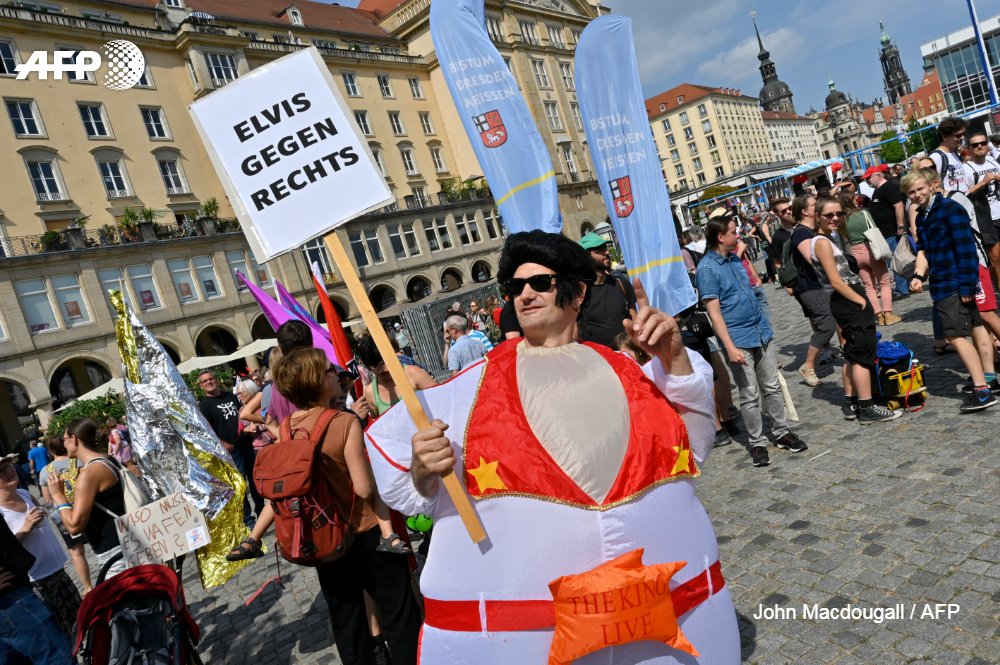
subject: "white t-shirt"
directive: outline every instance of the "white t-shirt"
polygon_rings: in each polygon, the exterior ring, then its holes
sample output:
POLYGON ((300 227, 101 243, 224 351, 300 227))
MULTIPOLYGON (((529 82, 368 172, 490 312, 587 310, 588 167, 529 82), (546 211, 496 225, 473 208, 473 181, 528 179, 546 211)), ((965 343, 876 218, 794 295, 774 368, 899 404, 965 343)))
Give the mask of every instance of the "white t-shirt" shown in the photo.
MULTIPOLYGON (((35 528, 21 541, 24 548, 28 550, 36 559, 35 563, 29 571, 29 578, 33 582, 43 579, 63 569, 67 559, 64 549, 49 520, 43 519, 41 523, 35 528)), ((27 505, 26 512, 20 512, 0 507, 0 512, 11 531, 15 534, 22 529, 26 519, 27 512, 35 507, 34 501, 27 491, 18 489, 18 494, 27 505)))
POLYGON ((937 171, 941 176, 943 188, 945 192, 959 191, 966 194, 972 183, 971 174, 967 173, 960 158, 953 153, 940 150, 935 150, 930 154, 930 158, 935 164, 937 171))
MULTIPOLYGON (((977 164, 971 160, 963 165, 966 172, 966 178, 971 181, 971 185, 974 185, 981 181, 986 174, 993 173, 1000 173, 1000 164, 991 157, 987 157, 983 164, 977 164)), ((1000 220, 1000 182, 993 181, 985 185, 986 196, 990 206, 991 219, 995 220, 1000 220)))

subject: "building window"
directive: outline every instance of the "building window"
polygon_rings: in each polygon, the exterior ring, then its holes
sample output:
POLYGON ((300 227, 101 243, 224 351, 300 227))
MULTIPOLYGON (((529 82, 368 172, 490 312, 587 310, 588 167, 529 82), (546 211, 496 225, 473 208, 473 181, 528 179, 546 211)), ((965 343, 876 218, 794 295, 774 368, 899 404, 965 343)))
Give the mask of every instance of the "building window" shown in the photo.
POLYGON ((420 79, 415 77, 410 77, 408 80, 411 93, 414 99, 424 99, 424 95, 423 93, 420 79))
POLYGON ((724 177, 724 168, 720 166, 719 166, 715 168, 715 175, 718 177, 724 177))
POLYGON ((495 42, 503 42, 505 39, 501 18, 496 16, 487 14, 485 18, 486 29, 491 40, 495 42))
POLYGON ((200 300, 200 296, 194 285, 194 281, 189 263, 187 259, 173 259, 166 262, 179 299, 182 304, 193 302, 200 300))
POLYGON ((168 139, 170 137, 164 114, 161 107, 141 107, 140 109, 144 125, 150 139, 168 139))
POLYGON ((561 144, 561 151, 563 159, 566 165, 566 168, 571 180, 575 182, 578 178, 578 174, 574 151, 572 145, 568 143, 561 144))
POLYGON ((400 260, 408 258, 408 256, 403 241, 403 224, 387 227, 391 248, 396 259, 400 260))
POLYGON ((18 63, 17 53, 14 48, 12 42, 5 40, 0 40, 0 75, 12 76, 16 75, 16 67, 18 63))
POLYGON ((394 134, 399 135, 405 134, 405 129, 401 119, 400 113, 395 111, 390 111, 388 114, 389 118, 394 134))
POLYGON ((719 164, 720 162, 720 156, 718 151, 712 151, 711 153, 711 157, 713 164, 719 164))
POLYGON ((400 153, 405 172, 408 176, 419 175, 412 152, 412 149, 405 147, 400 147, 400 153))
POLYGON ((336 49, 336 42, 332 40, 312 39, 312 44, 321 49, 336 49))
POLYGON ((360 268, 370 265, 384 262, 384 258, 377 234, 375 229, 349 231, 348 235, 357 266, 360 268))
POLYGON ((684 130, 684 136, 685 140, 693 140, 694 136, 693 133, 693 129, 690 127, 685 127, 684 130))
POLYGON ((158 159, 159 170, 168 195, 177 195, 190 193, 181 171, 178 161, 175 159, 158 159))
POLYGON ((333 264, 325 245, 323 238, 319 237, 311 240, 302 246, 303 253, 310 271, 312 270, 312 264, 317 264, 321 273, 327 275, 334 273, 333 264))
MULTIPOLYGON (((662 127, 665 132, 670 132, 671 130, 671 124, 669 120, 670 119, 663 119, 661 125, 662 123, 662 127)), ((664 110, 666 109, 662 109, 660 110, 664 110)))
POLYGON ((427 220, 423 222, 425 234, 433 252, 439 249, 452 249, 453 243, 446 222, 444 218, 433 220, 427 220))
POLYGON ((698 173, 696 174, 698 183, 700 185, 706 184, 707 180, 706 175, 702 172, 703 173, 698 173))
POLYGON ((579 104, 575 102, 570 103, 571 114, 573 118, 575 126, 578 130, 583 130, 583 126, 582 119, 580 112, 579 104))
POLYGON ((441 247, 435 229, 435 222, 432 220, 424 220, 423 225, 425 234, 429 247, 432 252, 440 251, 441 247))
POLYGON ((680 161, 680 157, 679 152, 676 148, 670 151, 670 153, 672 161, 676 162, 680 161))
POLYGON ((165 3, 166 6, 172 8, 183 8, 182 0, 166 0, 165 3))
POLYGON ((683 177, 684 175, 684 168, 682 164, 679 164, 675 166, 676 175, 679 177, 683 177))
POLYGON ((431 120, 430 112, 420 112, 419 117, 423 132, 426 135, 431 135, 436 134, 431 120))
POLYGON ((80 103, 78 107, 85 129, 88 138, 109 137, 110 133, 104 115, 102 104, 98 104, 80 103))
POLYGON ((459 235, 460 241, 463 246, 472 243, 478 243, 482 241, 482 237, 478 227, 478 223, 473 213, 468 213, 463 217, 459 215, 455 217, 455 224, 459 235))
POLYGON ((16 136, 20 137, 39 136, 43 136, 43 129, 39 114, 33 100, 7 100, 6 103, 7 110, 16 136))
POLYGON ((688 146, 689 153, 692 157, 693 156, 698 154, 698 149, 696 144, 694 143, 689 143, 688 146))
POLYGON ((206 300, 222 297, 220 286, 213 262, 211 256, 197 256, 193 258, 193 263, 196 275, 201 285, 206 300))
POLYGON ((387 175, 382 155, 382 152, 379 146, 370 144, 370 148, 375 162, 379 169, 383 177, 387 177, 387 175))
POLYGON ((714 137, 715 136, 707 136, 706 139, 709 148, 713 148, 717 147, 716 141, 714 137))
POLYGON ((225 253, 228 265, 238 291, 244 291, 248 289, 244 282, 236 275, 239 273, 248 278, 250 278, 248 271, 244 253, 242 250, 232 250, 225 253))
POLYGON ((52 201, 63 200, 67 198, 61 188, 54 162, 50 159, 40 161, 30 161, 26 162, 29 173, 38 201, 52 201))
POLYGON ((666 138, 668 146, 672 147, 676 145, 676 141, 673 135, 671 134, 670 134, 666 136, 666 138))
POLYGON ((440 147, 435 146, 431 148, 431 154, 436 173, 443 173, 448 171, 447 167, 443 157, 442 151, 440 147))
POLYGON ((407 250, 410 256, 416 256, 421 253, 419 245, 417 241, 415 226, 415 223, 411 223, 406 225, 400 225, 403 231, 403 235, 406 243, 407 250))
POLYGON ((688 115, 686 111, 680 113, 680 121, 682 125, 688 125, 689 123, 688 115))
POLYGON ((32 335, 47 330, 59 328, 59 323, 56 317, 45 279, 33 279, 14 282, 15 289, 25 320, 32 335))
MULTIPOLYGON (((80 73, 76 70, 66 70, 66 76, 72 82, 86 82, 91 83, 95 82, 93 71, 87 71, 80 73)), ((57 50, 70 52, 69 54, 61 56, 61 63, 66 64, 75 64, 81 51, 75 50, 71 47, 57 47, 57 50)))
POLYGON ((563 130, 563 126, 561 118, 558 112, 558 108, 556 102, 544 102, 544 108, 550 129, 559 131, 563 130))
POLYGON ((120 159, 112 160, 98 160, 99 171, 109 199, 118 198, 125 198, 131 196, 125 172, 120 159))
POLYGON ((140 308, 144 311, 161 308, 162 304, 148 263, 127 266, 126 270, 133 293, 137 296, 140 308))
POLYGON ((565 41, 564 41, 562 28, 557 26, 547 26, 548 31, 550 46, 561 49, 565 48, 565 41))
POLYGON ((130 307, 134 307, 132 299, 126 287, 122 269, 117 267, 111 269, 99 270, 97 274, 101 287, 102 292, 110 311, 114 314, 116 311, 111 301, 110 292, 116 290, 121 292, 126 302, 130 307))
POLYGON ((368 118, 368 115, 366 111, 354 111, 354 116, 357 124, 362 133, 367 136, 373 135, 368 118))
POLYGON ((693 166, 696 172, 697 171, 701 171, 703 167, 700 158, 695 158, 693 161, 693 166))
POLYGON ((699 104, 697 108, 700 118, 705 118, 708 114, 707 108, 705 104, 699 104))
POLYGON ((566 90, 575 90, 575 83, 572 64, 561 62, 559 64, 560 73, 564 86, 566 90))
POLYGON ((499 214, 495 209, 490 211, 484 212, 484 223, 486 227, 487 233, 490 239, 494 240, 498 238, 502 235, 502 224, 499 223, 499 214))
POLYGON ((303 23, 300 11, 297 9, 293 8, 289 10, 289 18, 291 23, 296 26, 303 26, 303 23))
POLYGON ((385 98, 390 98, 394 97, 389 76, 385 74, 379 74, 376 78, 381 95, 385 98))
POLYGON ((702 123, 702 128, 704 133, 708 134, 712 132, 712 126, 710 121, 705 119, 702 123))
POLYGON ((543 88, 547 88, 551 87, 550 81, 544 61, 536 59, 532 59, 531 61, 534 74, 538 87, 543 88))
POLYGON ((356 97, 361 96, 357 82, 356 74, 352 72, 342 72, 342 76, 346 92, 348 96, 356 97))
POLYGON ((238 75, 234 57, 229 54, 207 53, 207 62, 212 82, 214 87, 221 87, 237 79, 238 75))
POLYGON ((92 323, 80 288, 78 276, 74 274, 69 274, 50 277, 50 283, 54 292, 57 303, 65 321, 66 327, 70 327, 92 323))
POLYGON ((518 22, 521 35, 524 42, 533 45, 538 45, 539 43, 536 29, 536 25, 534 21, 520 20, 518 22))

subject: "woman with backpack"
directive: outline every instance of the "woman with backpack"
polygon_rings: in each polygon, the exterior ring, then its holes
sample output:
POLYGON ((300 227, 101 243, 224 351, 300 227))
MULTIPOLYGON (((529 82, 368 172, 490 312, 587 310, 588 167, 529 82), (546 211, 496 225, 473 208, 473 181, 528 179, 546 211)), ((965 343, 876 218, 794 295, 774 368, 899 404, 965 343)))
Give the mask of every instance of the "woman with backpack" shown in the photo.
MULTIPOLYGON (((100 425, 92 418, 77 418, 69 423, 63 437, 63 443, 70 459, 76 459, 81 466, 77 479, 72 504, 67 499, 63 480, 56 474, 50 475, 48 485, 53 501, 68 532, 73 535, 84 534, 97 556, 98 567, 102 568, 112 557, 122 553, 115 527, 115 518, 126 513, 124 492, 120 479, 121 468, 102 451, 103 443, 100 425)), ((111 577, 125 569, 124 559, 119 558, 110 568, 106 577, 111 577)))
MULTIPOLYGON (((364 592, 368 592, 380 610, 382 629, 396 665, 416 664, 421 615, 412 591, 408 559, 379 550, 381 535, 373 504, 376 493, 372 471, 362 439, 362 429, 355 415, 336 411, 322 435, 322 474, 332 492, 334 503, 340 515, 346 519, 352 542, 340 557, 316 566, 321 588, 330 612, 338 652, 344 665, 371 663, 373 644, 365 611, 364 592)), ((322 418, 329 418, 327 404, 341 392, 337 371, 322 350, 304 347, 291 352, 274 365, 272 372, 275 388, 300 408, 289 417, 289 425, 294 438, 320 435, 312 430, 322 418)))

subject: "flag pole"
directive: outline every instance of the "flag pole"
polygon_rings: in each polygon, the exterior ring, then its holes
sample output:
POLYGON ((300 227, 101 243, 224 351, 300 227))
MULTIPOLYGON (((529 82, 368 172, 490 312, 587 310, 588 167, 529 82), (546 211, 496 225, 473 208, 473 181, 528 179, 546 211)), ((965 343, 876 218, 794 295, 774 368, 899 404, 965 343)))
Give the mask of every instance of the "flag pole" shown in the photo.
MULTIPOLYGON (((325 236, 325 243, 347 287, 359 309, 362 317, 396 386, 397 391, 419 431, 428 427, 430 423, 380 321, 337 233, 333 231, 325 236)), ((472 540, 477 543, 485 539, 485 531, 464 489, 456 476, 451 470, 441 477, 445 487, 472 540)))

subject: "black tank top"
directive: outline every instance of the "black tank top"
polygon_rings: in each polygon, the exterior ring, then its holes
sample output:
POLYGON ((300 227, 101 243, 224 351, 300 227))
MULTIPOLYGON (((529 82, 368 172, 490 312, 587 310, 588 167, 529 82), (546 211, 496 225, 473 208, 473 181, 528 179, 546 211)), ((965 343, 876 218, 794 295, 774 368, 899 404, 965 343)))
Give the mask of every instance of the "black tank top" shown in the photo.
MULTIPOLYGON (((113 486, 106 490, 97 493, 95 497, 95 504, 91 511, 89 520, 83 531, 96 554, 100 554, 120 545, 115 527, 114 518, 96 505, 98 504, 108 511, 120 516, 126 512, 123 488, 119 479, 113 486)), ((120 469, 114 461, 107 458, 98 458, 87 463, 84 468, 93 462, 99 461, 106 466, 113 467, 118 475, 120 469)))

